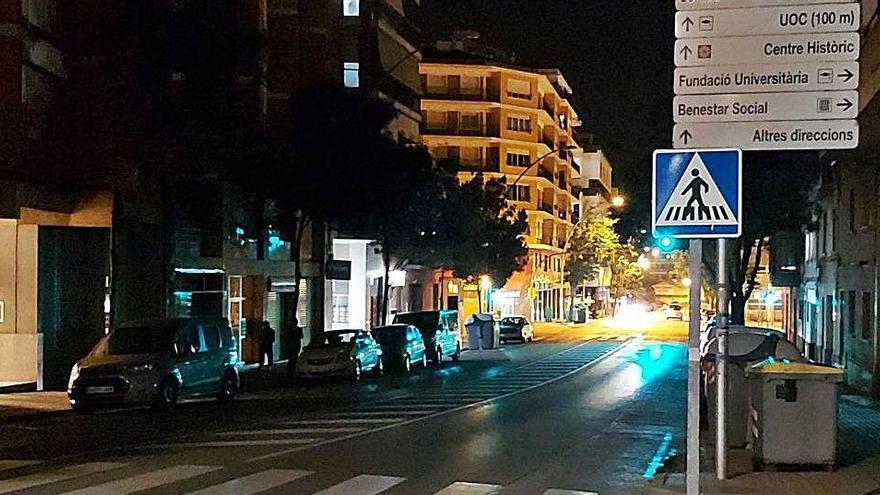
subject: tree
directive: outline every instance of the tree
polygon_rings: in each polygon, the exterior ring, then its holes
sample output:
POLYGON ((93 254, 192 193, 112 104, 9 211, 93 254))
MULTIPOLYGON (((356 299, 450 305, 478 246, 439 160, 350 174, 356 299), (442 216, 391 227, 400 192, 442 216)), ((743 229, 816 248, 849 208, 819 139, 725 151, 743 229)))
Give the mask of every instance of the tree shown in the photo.
MULTIPOLYGON (((716 295, 715 278, 714 273, 710 271, 705 256, 701 264, 701 274, 700 279, 702 296, 705 298, 710 308, 716 307, 716 295)), ((673 268, 673 272, 678 281, 689 277, 689 252, 685 250, 676 250, 671 253, 673 268)), ((709 243, 704 243, 704 246, 709 243)))

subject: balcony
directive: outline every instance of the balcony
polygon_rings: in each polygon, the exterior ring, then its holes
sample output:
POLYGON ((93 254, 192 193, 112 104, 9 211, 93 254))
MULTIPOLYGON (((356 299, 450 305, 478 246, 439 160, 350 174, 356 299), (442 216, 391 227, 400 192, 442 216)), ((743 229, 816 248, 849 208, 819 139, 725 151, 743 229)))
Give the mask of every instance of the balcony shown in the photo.
POLYGON ((559 174, 558 179, 558 184, 560 188, 567 191, 568 189, 568 184, 566 176, 563 174, 559 174))
POLYGON ((540 210, 550 214, 552 215, 554 212, 554 208, 552 204, 548 203, 542 201, 539 207, 540 210))
POLYGON ((541 142, 542 143, 548 147, 549 149, 553 150, 556 148, 556 144, 553 139, 545 137, 542 137, 541 142))
POLYGON ((552 237, 541 237, 540 239, 540 243, 543 244, 551 246, 553 245, 553 241, 552 237))
POLYGON ((538 169, 537 174, 538 176, 546 179, 552 183, 554 180, 553 173, 542 166, 539 166, 538 169))
POLYGON ((542 109, 549 114, 551 118, 555 119, 556 113, 554 108, 552 104, 548 103, 546 100, 542 100, 542 109))

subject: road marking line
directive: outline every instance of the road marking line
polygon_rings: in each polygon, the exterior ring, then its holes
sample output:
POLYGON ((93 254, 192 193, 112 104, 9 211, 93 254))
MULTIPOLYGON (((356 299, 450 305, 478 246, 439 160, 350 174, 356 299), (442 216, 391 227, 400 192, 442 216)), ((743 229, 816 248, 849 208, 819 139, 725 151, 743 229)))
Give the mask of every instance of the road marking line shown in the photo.
POLYGON ((69 492, 64 495, 126 495, 137 492, 192 478, 221 469, 216 466, 182 465, 154 471, 69 492))
POLYGON ((284 424, 297 425, 309 425, 332 424, 377 424, 398 422, 410 419, 405 417, 390 417, 388 418, 354 418, 307 420, 298 420, 284 423, 284 424))
MULTIPOLYGON (((628 347, 633 340, 626 340, 601 356, 551 380, 526 387, 482 401, 441 410, 427 416, 413 418, 401 422, 359 432, 324 440, 308 446, 298 447, 251 458, 243 461, 245 463, 254 463, 287 455, 308 449, 315 448, 372 434, 433 419, 437 417, 491 404, 513 396, 522 394, 541 387, 557 382, 582 371, 599 363, 628 347)), ((578 345, 583 346, 593 344, 591 340, 578 345)))
POLYGON ((386 412, 380 411, 356 411, 335 413, 333 417, 348 416, 380 416, 392 414, 399 415, 420 415, 433 413, 435 410, 413 410, 399 411, 387 411, 386 412))
POLYGON ((386 476, 366 475, 360 475, 316 493, 315 495, 374 495, 382 492, 406 480, 403 478, 386 476))
POLYGON ((247 447, 289 445, 300 445, 312 443, 321 439, 316 438, 297 438, 293 439, 275 439, 253 440, 208 441, 200 442, 186 442, 162 444, 154 444, 145 446, 142 448, 153 449, 190 448, 209 448, 232 447, 247 447))
MULTIPOLYGON (((361 406, 358 410, 368 409, 373 410, 378 409, 405 410, 417 408, 422 409, 427 409, 429 408, 435 411, 439 408, 437 405, 429 404, 388 404, 384 405, 379 405, 361 406)), ((396 411, 387 411, 389 412, 396 413, 396 411)))
POLYGON ((2 460, 0 463, 0 471, 15 469, 21 467, 29 466, 41 463, 43 461, 21 460, 2 460))
POLYGON ((595 492, 588 492, 571 490, 549 489, 542 494, 545 495, 599 495, 595 492))
POLYGON ((501 491, 503 487, 498 485, 462 482, 456 482, 435 493, 435 495, 488 495, 495 494, 501 491))
POLYGON ((311 471, 306 471, 279 469, 271 469, 192 492, 187 495, 227 495, 231 494, 242 495, 252 495, 266 491, 286 484, 314 473, 311 471))
POLYGON ((314 428, 298 428, 276 429, 250 430, 241 430, 216 433, 215 436, 240 436, 263 435, 291 435, 306 434, 329 433, 351 433, 365 430, 364 428, 350 427, 318 427, 314 428))
POLYGON ((7 480, 0 481, 0 494, 8 493, 27 489, 58 482, 69 480, 80 477, 119 468, 126 465, 122 463, 96 462, 70 466, 53 471, 37 473, 18 477, 7 480))

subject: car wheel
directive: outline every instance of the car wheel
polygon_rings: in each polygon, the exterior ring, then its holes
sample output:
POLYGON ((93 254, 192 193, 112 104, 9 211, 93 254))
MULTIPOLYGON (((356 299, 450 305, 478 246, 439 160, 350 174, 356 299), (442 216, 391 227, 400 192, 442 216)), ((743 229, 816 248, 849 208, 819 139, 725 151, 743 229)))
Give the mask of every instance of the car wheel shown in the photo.
POLYGON ((156 397, 153 406, 155 410, 167 410, 172 408, 176 404, 178 397, 178 388, 176 383, 169 378, 166 378, 160 383, 156 397))
POLYGON ((437 346, 439 347, 435 350, 435 354, 434 365, 438 368, 442 366, 443 354, 442 347, 437 346))
POLYGON ((404 355, 403 360, 403 367, 404 371, 408 372, 411 371, 411 360, 409 355, 404 355))
POLYGON ((218 396, 218 401, 225 403, 232 402, 237 394, 237 385, 235 377, 233 373, 227 372, 224 375, 221 381, 218 396))
POLYGON ((356 360, 354 364, 354 370, 353 375, 352 377, 354 381, 360 381, 362 376, 362 366, 360 361, 356 360))
POLYGON ((461 358, 461 345, 457 343, 455 352, 452 356, 452 360, 455 362, 459 362, 461 358))
POLYGON ((534 335, 532 334, 530 334, 528 340, 528 342, 533 342, 534 340, 534 335))
POLYGON ((380 376, 384 375, 384 362, 382 358, 378 356, 378 361, 375 367, 375 375, 380 376))

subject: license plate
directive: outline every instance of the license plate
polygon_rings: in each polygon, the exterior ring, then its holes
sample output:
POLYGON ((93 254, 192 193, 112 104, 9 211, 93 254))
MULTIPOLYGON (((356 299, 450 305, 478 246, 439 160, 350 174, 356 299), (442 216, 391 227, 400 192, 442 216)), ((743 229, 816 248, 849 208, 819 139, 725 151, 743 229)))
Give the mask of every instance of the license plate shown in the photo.
POLYGON ((90 386, 85 389, 86 394, 111 394, 114 392, 114 388, 111 386, 90 386))

